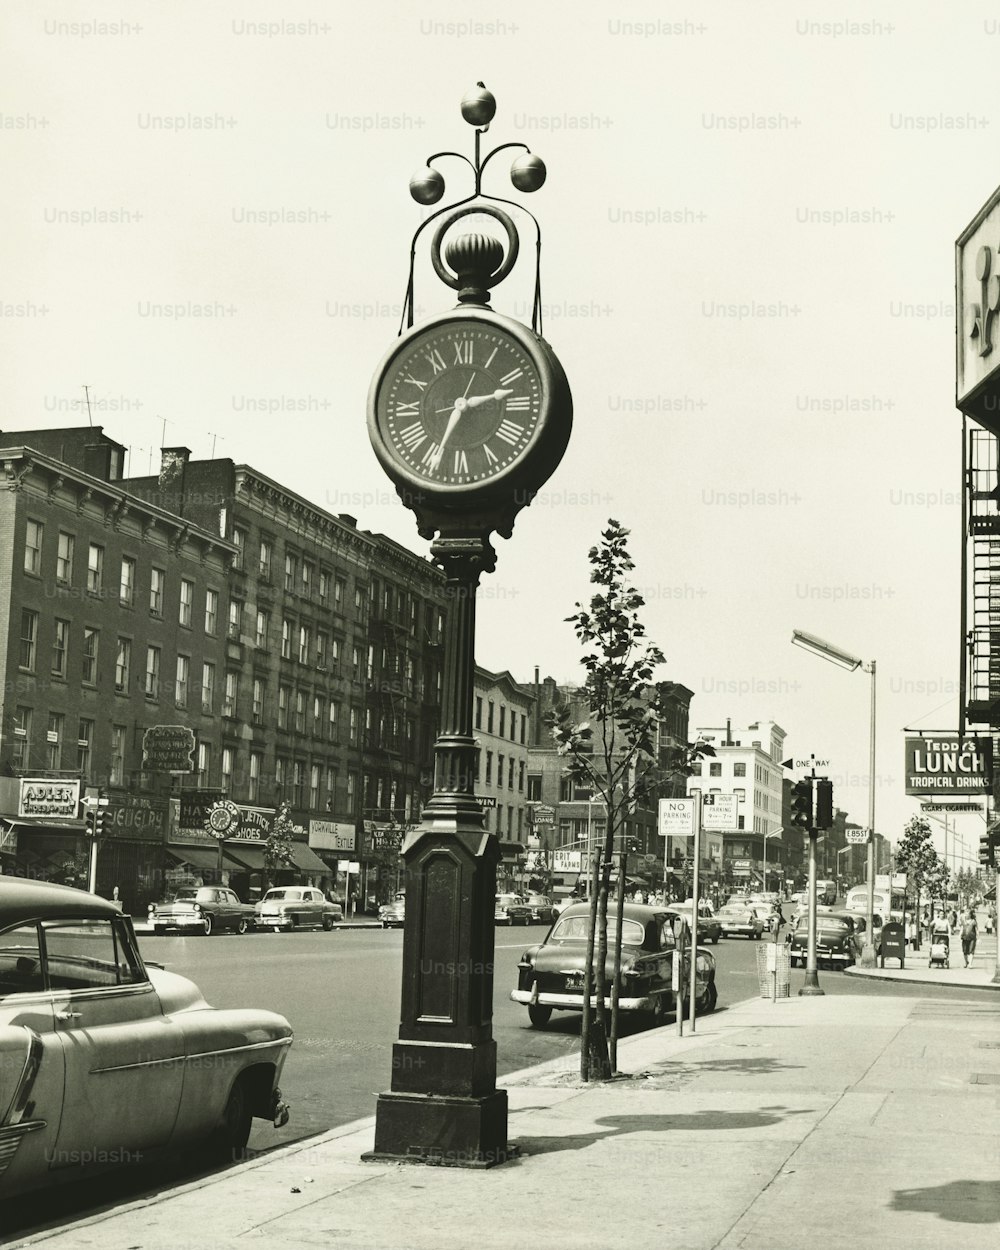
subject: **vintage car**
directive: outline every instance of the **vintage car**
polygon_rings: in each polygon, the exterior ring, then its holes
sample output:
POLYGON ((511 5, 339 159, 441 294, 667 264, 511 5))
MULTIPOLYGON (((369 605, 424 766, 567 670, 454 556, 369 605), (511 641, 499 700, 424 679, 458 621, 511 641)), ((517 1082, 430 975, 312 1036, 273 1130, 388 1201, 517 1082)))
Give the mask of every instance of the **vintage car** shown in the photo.
POLYGON ((321 927, 328 932, 335 924, 343 920, 343 908, 338 904, 329 902, 318 888, 306 886, 282 886, 269 889, 256 907, 255 927, 276 932, 309 927, 321 927))
MULTIPOLYGON (((859 918, 848 913, 817 907, 816 918, 816 959, 817 967, 827 966, 843 968, 854 964, 861 949, 861 929, 864 925, 864 917, 859 927, 856 922, 859 918)), ((789 937, 790 949, 789 953, 791 966, 806 966, 808 950, 808 914, 799 917, 789 937)))
MULTIPOLYGON (((722 929, 719 921, 716 916, 703 906, 699 906, 698 921, 698 939, 717 945, 722 935, 722 929)), ((666 905, 666 910, 672 915, 682 918, 690 930, 692 910, 690 903, 672 903, 666 905)))
MULTIPOLYGON (((541 1028, 548 1023, 554 1010, 582 1010, 590 907, 587 903, 576 903, 562 912, 543 943, 525 950, 518 965, 518 984, 509 997, 527 1006, 531 1025, 541 1028)), ((621 968, 618 1005, 620 1011, 642 1013, 652 1025, 659 1025, 675 1007, 672 986, 672 962, 675 949, 674 925, 677 917, 664 907, 625 903, 623 913, 621 968)), ((715 959, 708 951, 698 947, 696 957, 697 1009, 705 1013, 716 1006, 715 959)), ((610 989, 614 974, 613 950, 616 919, 611 908, 608 917, 608 956, 605 973, 609 990, 604 1003, 610 1009, 610 989)), ((683 972, 690 979, 690 954, 686 951, 683 972)))
POLYGON ((378 910, 378 917, 383 929, 395 927, 403 928, 405 917, 405 893, 399 893, 392 902, 380 906, 378 910))
POLYGON ((495 923, 511 925, 518 924, 528 925, 531 921, 531 910, 525 899, 521 895, 506 893, 497 893, 495 897, 495 923))
POLYGON ((255 920, 254 905, 242 903, 234 891, 226 887, 214 886, 180 888, 170 902, 150 905, 148 919, 154 933, 161 934, 170 930, 207 935, 225 930, 245 933, 255 920))
POLYGON ((525 901, 530 909, 531 921, 549 923, 553 922, 559 913, 551 898, 544 894, 532 893, 527 895, 525 901))
POLYGON ((715 914, 723 936, 742 936, 752 939, 758 939, 762 936, 765 925, 754 910, 744 904, 729 901, 715 914))
POLYGON ((131 923, 111 902, 72 888, 0 875, 0 1199, 138 1160, 163 1149, 202 1143, 217 1157, 231 1159, 245 1148, 253 1117, 271 1120, 279 1128, 289 1117, 278 1084, 293 1033, 283 1016, 257 1009, 217 1010, 208 1006, 194 982, 143 963, 131 923))

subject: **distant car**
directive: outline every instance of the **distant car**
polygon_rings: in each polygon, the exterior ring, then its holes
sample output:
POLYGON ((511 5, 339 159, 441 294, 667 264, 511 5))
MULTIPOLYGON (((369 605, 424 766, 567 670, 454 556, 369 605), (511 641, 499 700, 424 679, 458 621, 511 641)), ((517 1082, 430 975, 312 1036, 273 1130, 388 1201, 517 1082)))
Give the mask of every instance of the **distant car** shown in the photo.
POLYGON ((270 929, 276 932, 309 927, 321 927, 327 931, 332 930, 334 924, 343 920, 343 908, 338 904, 329 902, 320 890, 314 887, 292 886, 270 888, 257 906, 256 926, 261 929, 270 929))
POLYGON ((392 901, 379 907, 378 912, 378 917, 383 929, 396 927, 403 928, 405 919, 405 894, 400 894, 392 901))
MULTIPOLYGON (((843 968, 855 964, 861 942, 860 933, 855 923, 856 917, 846 912, 838 912, 824 908, 817 908, 816 919, 816 967, 827 966, 843 968)), ((808 914, 798 917, 790 936, 790 962, 792 966, 806 966, 808 950, 808 914)))
POLYGON ((234 891, 225 886, 182 887, 168 903, 150 904, 148 919, 155 933, 160 934, 173 930, 185 933, 210 935, 225 930, 245 933, 255 919, 255 909, 253 905, 242 903, 234 891))
MULTIPOLYGON (((526 1005, 531 1025, 542 1029, 556 1010, 582 1011, 590 910, 589 903, 577 903, 563 911, 542 944, 527 948, 518 965, 518 984, 510 993, 511 1000, 526 1005)), ((675 947, 674 918, 665 907, 626 903, 624 904, 618 1010, 643 1014, 651 1025, 663 1024, 667 1014, 675 1009, 672 981, 672 964, 675 947)), ((716 1006, 715 960, 709 952, 699 947, 696 954, 697 1010, 709 1012, 716 1006)), ((604 1004, 610 1009, 610 991, 614 975, 614 938, 616 918, 610 909, 608 917, 609 952, 604 972, 609 992, 604 1004)), ((685 970, 690 977, 690 951, 685 952, 685 970)))
POLYGON ((253 1008, 220 1011, 209 1006, 192 980, 143 963, 130 919, 108 901, 76 889, 0 875, 0 1201, 46 1185, 84 1177, 179 1146, 207 1145, 219 1159, 229 1161, 245 1147, 254 1116, 282 1126, 289 1117, 278 1083, 293 1034, 286 1018, 253 1008))
POLYGON ((524 898, 518 894, 498 893, 495 897, 495 923, 511 925, 518 924, 528 925, 531 920, 531 910, 524 898))
MULTIPOLYGON (((699 907, 698 926, 698 939, 717 945, 722 935, 722 927, 717 917, 706 912, 703 908, 699 907)), ((665 910, 672 915, 683 918, 690 929, 692 910, 690 904, 678 903, 667 904, 665 910)))
POLYGON ((723 936, 741 936, 751 939, 758 939, 762 936, 765 925, 753 909, 743 904, 730 902, 721 907, 716 916, 723 936))
POLYGON ((554 921, 559 913, 551 898, 545 894, 533 893, 527 896, 525 900, 531 911, 531 920, 539 922, 550 923, 554 921))

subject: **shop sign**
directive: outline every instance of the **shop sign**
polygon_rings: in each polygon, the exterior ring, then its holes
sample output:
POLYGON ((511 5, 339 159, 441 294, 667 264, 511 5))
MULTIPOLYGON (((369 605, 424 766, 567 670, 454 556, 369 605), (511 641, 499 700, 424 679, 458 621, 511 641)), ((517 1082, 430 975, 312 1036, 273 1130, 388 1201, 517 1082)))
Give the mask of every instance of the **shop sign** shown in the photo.
POLYGON ((164 841, 166 836, 168 804, 166 800, 144 795, 112 795, 103 809, 103 830, 112 836, 127 839, 156 842, 164 841))
POLYGON ((582 853, 578 851, 554 850, 553 855, 553 872, 567 874, 582 872, 582 853))
POLYGON ((25 817, 41 817, 77 819, 79 810, 80 780, 60 780, 20 778, 18 815, 25 817))
POLYGON ((403 831, 398 825, 384 825, 380 826, 371 822, 366 822, 365 829, 368 848, 370 853, 399 851, 402 845, 403 831))
POLYGON ((308 845, 313 849, 322 850, 342 851, 353 853, 356 848, 356 831, 353 824, 317 819, 311 819, 309 823, 308 845))
POLYGON ((212 806, 224 796, 222 790, 198 789, 180 791, 178 829, 183 831, 203 833, 208 813, 212 806))
POLYGON ((153 772, 189 773, 194 771, 193 757, 195 749, 194 731, 185 726, 162 725, 149 727, 143 734, 143 770, 153 772))
POLYGON ((991 789, 993 772, 992 743, 989 739, 966 738, 961 740, 955 735, 939 735, 934 737, 906 737, 905 742, 905 793, 909 795, 982 793, 991 789))
POLYGON ((1000 360, 1000 193, 996 190, 956 242, 956 282, 957 358, 956 403, 959 408, 993 430, 997 419, 997 396, 1000 360))

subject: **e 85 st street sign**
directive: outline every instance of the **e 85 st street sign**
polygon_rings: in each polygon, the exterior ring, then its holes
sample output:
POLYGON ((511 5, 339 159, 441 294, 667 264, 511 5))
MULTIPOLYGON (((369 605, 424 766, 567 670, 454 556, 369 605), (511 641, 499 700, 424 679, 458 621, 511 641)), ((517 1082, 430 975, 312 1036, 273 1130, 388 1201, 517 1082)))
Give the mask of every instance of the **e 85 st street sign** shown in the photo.
POLYGON ((906 737, 905 742, 905 794, 910 795, 961 795, 981 794, 992 789, 993 771, 992 742, 988 739, 967 738, 960 741, 957 735, 940 735, 932 737, 906 737))

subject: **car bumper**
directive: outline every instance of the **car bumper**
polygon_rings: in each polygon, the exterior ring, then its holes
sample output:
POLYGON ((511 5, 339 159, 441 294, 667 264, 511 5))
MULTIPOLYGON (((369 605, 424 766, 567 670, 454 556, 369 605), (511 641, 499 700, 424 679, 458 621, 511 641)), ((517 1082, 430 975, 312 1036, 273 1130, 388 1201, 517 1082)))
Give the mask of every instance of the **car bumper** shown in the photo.
POLYGON ((265 929, 291 929, 293 926, 291 918, 284 916, 259 916, 255 918, 255 927, 265 929))
MULTIPOLYGON (((584 1003, 583 993, 572 993, 538 992, 536 988, 531 991, 517 989, 510 991, 510 1000, 528 1006, 539 1005, 572 1010, 582 1010, 584 1003)), ((618 1010, 633 1011, 651 1011, 656 1003, 656 996, 629 997, 623 996, 618 999, 618 1010)), ((610 996, 605 996, 604 1001, 605 1008, 610 1010, 612 1005, 610 996)), ((590 1001, 592 1008, 597 1006, 597 995, 591 995, 590 1001)))
POLYGON ((733 935, 750 937, 758 934, 763 931, 761 927, 746 925, 734 925, 722 927, 721 936, 728 936, 733 935))
POLYGON ((166 916, 158 914, 150 915, 149 922, 154 928, 182 929, 203 929, 205 916, 201 915, 166 916))

